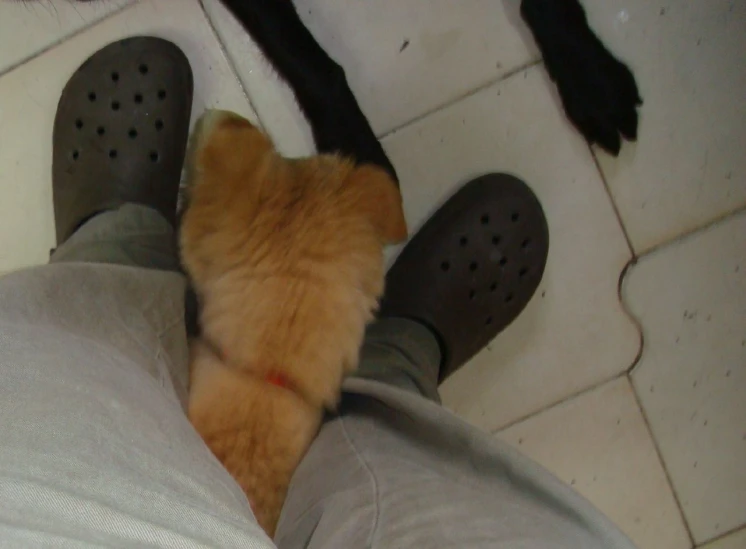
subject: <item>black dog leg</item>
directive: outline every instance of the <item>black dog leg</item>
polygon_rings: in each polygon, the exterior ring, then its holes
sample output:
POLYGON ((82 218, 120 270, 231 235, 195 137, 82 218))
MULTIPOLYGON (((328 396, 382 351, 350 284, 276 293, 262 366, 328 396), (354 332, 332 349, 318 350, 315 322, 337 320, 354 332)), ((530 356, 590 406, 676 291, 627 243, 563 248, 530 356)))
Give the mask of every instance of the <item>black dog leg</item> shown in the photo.
POLYGON ((584 10, 577 0, 522 0, 521 11, 542 53, 547 71, 556 84, 568 118, 590 143, 596 143, 614 155, 618 154, 621 146, 621 137, 632 140, 636 139, 638 122, 637 106, 642 103, 634 77, 628 67, 613 56, 589 27, 584 10))
POLYGON ((318 150, 323 153, 340 153, 350 157, 361 163, 371 163, 386 169, 396 181, 395 171, 358 104, 347 83, 343 69, 327 55, 302 22, 290 0, 222 0, 224 5, 231 11, 257 43, 279 74, 291 87, 300 106, 310 124, 318 150))

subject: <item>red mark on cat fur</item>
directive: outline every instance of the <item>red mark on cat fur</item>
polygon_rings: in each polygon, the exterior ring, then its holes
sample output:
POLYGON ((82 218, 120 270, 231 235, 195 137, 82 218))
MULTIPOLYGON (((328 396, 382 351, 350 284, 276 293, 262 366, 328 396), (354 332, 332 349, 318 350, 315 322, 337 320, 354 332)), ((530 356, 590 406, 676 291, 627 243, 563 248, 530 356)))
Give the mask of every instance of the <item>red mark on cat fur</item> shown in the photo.
POLYGON ((270 373, 265 377, 265 381, 270 384, 283 388, 288 389, 290 388, 290 383, 288 379, 284 375, 277 373, 270 373))

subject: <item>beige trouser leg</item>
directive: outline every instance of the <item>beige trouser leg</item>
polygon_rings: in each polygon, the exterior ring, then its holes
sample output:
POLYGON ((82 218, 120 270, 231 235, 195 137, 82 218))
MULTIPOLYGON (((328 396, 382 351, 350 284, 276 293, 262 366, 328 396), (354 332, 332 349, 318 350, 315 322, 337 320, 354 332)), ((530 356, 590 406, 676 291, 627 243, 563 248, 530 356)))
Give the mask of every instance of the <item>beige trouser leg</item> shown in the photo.
POLYGON ((372 381, 349 379, 339 416, 328 421, 295 474, 275 539, 279 548, 410 548, 591 549, 633 549, 632 543, 596 509, 566 485, 523 456, 487 434, 468 425, 437 404, 411 392, 372 381))
MULTIPOLYGON (((187 383, 187 351, 183 319, 184 278, 170 269, 175 263, 172 230, 149 212, 135 206, 94 217, 54 254, 55 263, 0 278, 0 539, 9 546, 36 547, 122 546, 141 547, 272 547, 254 520, 243 494, 192 429, 184 414, 187 383)), ((417 376, 439 361, 432 337, 416 325, 396 320, 372 326, 362 359, 366 379, 348 379, 339 417, 328 420, 293 479, 276 540, 280 548, 432 547, 571 548, 632 548, 624 536, 577 494, 521 455, 463 423, 420 393, 427 393, 417 376)))

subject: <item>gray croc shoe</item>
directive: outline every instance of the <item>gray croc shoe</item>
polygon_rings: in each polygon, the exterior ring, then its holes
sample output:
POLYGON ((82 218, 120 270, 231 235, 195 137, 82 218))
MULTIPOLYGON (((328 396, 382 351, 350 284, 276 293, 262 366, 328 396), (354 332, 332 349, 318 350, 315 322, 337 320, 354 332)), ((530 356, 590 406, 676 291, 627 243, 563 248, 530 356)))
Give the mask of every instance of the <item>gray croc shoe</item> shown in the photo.
POLYGON ((153 37, 132 37, 110 44, 93 55, 78 68, 65 87, 58 104, 53 133, 53 196, 57 241, 60 245, 85 221, 96 214, 129 203, 144 204, 157 210, 170 222, 175 224, 178 190, 188 135, 193 92, 192 72, 188 60, 179 48, 165 40, 153 37))
POLYGON ((488 174, 466 184, 431 217, 406 246, 388 273, 379 317, 399 317, 413 319, 429 327, 436 335, 441 345, 442 359, 439 374, 439 382, 446 378, 484 347, 519 315, 535 292, 542 278, 548 254, 548 227, 541 205, 529 187, 515 177, 504 174, 488 174))

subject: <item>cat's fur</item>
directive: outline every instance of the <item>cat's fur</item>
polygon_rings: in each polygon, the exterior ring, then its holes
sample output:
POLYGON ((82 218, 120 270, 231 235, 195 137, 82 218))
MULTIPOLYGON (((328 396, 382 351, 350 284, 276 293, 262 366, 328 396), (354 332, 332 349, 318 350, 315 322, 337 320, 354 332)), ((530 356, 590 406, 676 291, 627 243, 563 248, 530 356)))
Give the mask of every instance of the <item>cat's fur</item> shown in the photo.
POLYGON ((233 114, 217 111, 207 115, 192 142, 189 201, 181 226, 182 259, 200 300, 202 335, 192 344, 189 416, 196 429, 247 494, 260 525, 272 536, 291 476, 319 428, 324 410, 336 406, 343 377, 355 369, 366 323, 370 321, 384 286, 383 246, 407 238, 400 193, 388 173, 373 166, 358 166, 337 156, 326 155, 290 161, 278 155, 268 138, 249 122, 233 114))

